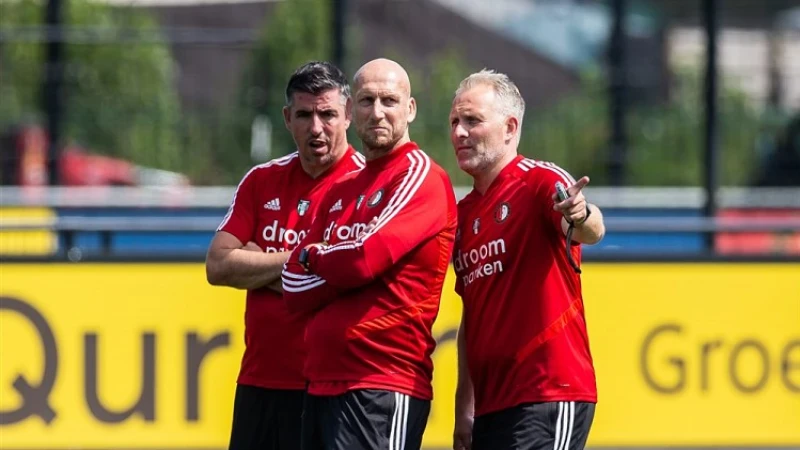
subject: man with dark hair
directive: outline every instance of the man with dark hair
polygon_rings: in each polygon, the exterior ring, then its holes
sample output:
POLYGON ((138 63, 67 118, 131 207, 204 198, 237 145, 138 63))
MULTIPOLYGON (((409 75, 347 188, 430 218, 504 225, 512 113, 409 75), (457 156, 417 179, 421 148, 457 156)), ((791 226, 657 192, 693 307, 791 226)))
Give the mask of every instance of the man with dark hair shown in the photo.
POLYGON ((247 290, 245 317, 245 348, 235 396, 230 449, 269 449, 294 450, 300 448, 301 418, 306 382, 302 373, 306 352, 304 341, 305 317, 290 313, 282 299, 280 274, 290 252, 304 237, 319 206, 321 197, 340 176, 364 166, 364 159, 347 143, 346 134, 351 118, 350 89, 345 75, 334 65, 324 62, 311 62, 301 67, 291 76, 286 89, 286 105, 283 110, 285 123, 297 146, 297 152, 251 168, 238 185, 230 208, 211 242, 206 261, 208 283, 247 290))

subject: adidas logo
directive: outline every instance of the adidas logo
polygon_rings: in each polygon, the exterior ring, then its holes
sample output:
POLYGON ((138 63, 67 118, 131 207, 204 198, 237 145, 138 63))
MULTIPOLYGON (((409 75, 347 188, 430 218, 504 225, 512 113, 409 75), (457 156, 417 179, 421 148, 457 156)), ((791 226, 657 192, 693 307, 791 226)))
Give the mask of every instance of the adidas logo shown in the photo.
POLYGON ((342 208, 342 202, 340 198, 331 208, 329 211, 329 213, 335 212, 336 211, 340 211, 344 208, 342 208))
POLYGON ((275 211, 279 211, 280 209, 280 202, 279 198, 275 198, 264 204, 264 208, 270 210, 275 211))

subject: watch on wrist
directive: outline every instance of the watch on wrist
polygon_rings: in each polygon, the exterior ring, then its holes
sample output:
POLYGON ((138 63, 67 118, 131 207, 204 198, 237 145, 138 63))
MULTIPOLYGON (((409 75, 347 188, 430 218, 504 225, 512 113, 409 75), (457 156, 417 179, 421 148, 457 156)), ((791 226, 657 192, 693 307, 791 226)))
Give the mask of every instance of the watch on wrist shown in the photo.
POLYGON ((298 261, 301 265, 307 269, 308 269, 308 261, 310 253, 308 248, 305 248, 301 249, 298 257, 298 261))

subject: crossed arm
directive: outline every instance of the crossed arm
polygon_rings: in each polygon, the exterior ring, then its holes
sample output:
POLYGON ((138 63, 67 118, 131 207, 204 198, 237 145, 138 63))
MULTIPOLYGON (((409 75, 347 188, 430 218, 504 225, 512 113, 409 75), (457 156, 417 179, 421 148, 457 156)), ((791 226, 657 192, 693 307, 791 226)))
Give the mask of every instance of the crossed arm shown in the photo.
POLYGON ((282 269, 289 256, 289 252, 265 253, 256 244, 251 242, 244 244, 232 234, 224 231, 218 231, 213 238, 206 257, 206 268, 207 280, 211 285, 232 287, 245 290, 256 289, 266 287, 277 292, 282 292, 280 278, 282 269))
POLYGON ((412 165, 408 176, 399 175, 387 195, 386 205, 379 215, 371 221, 363 234, 353 239, 329 245, 322 242, 327 220, 315 219, 310 231, 289 259, 283 274, 284 299, 290 311, 311 312, 324 306, 342 292, 360 287, 371 282, 390 268, 420 244, 448 227, 450 223, 455 229, 455 218, 447 215, 452 212, 452 188, 444 183, 444 179, 436 176, 427 177, 429 163, 426 157, 419 166, 412 165), (303 248, 309 250, 306 263, 298 259, 303 248))

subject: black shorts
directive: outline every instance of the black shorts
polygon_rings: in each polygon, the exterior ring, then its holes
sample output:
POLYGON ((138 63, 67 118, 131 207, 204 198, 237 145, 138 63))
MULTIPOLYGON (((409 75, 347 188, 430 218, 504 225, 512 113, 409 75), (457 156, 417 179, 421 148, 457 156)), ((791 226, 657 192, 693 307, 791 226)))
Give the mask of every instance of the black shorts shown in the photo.
POLYGON ((404 394, 380 390, 354 390, 338 396, 321 396, 307 395, 302 424, 302 450, 417 450, 421 447, 423 435, 430 410, 430 401, 417 399, 404 394))
POLYGON ((238 384, 236 390, 234 403, 233 420, 229 450, 299 450, 301 438, 301 419, 305 394, 305 390, 284 390, 270 389, 238 384))
POLYGON ((583 402, 548 402, 544 403, 530 403, 476 417, 473 428, 472 450, 581 450, 585 447, 594 416, 595 404, 583 402))

